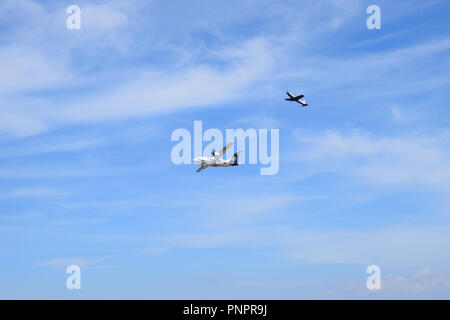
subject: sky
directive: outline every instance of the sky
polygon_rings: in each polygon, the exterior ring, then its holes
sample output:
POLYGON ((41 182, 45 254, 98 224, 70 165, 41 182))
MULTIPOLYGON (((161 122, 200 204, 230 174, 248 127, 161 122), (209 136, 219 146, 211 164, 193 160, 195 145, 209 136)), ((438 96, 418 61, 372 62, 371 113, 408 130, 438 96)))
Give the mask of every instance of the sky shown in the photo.
POLYGON ((450 299, 450 77, 450 3, 446 1, 321 0, 171 1, 61 1, 3 0, 0 4, 0 299, 450 299), (177 143, 171 140, 172 133, 181 127, 193 133, 194 121, 202 121, 203 129, 279 129, 279 171, 273 175, 260 175, 262 164, 245 164, 230 168, 209 168, 196 174, 197 164, 173 164, 171 151, 177 143), (81 9, 81 30, 66 28, 66 8, 76 4, 81 9), (66 267, 76 264, 81 268, 81 290, 68 290, 66 267), (381 270, 381 290, 368 290, 366 268, 376 264, 381 270), (381 8, 381 29, 367 29, 367 6, 375 4, 381 8), (286 90, 305 95, 308 107, 284 101, 286 90))

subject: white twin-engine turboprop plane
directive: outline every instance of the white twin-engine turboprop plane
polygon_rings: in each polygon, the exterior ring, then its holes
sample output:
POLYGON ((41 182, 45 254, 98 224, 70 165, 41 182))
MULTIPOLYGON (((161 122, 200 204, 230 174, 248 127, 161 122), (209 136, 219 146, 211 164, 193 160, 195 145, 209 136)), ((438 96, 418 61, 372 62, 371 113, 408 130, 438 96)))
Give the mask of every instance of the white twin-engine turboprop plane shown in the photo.
POLYGON ((231 158, 227 160, 222 160, 222 156, 233 143, 233 141, 224 147, 220 152, 215 152, 215 149, 211 153, 213 157, 199 157, 194 159, 194 163, 201 164, 200 168, 195 171, 199 172, 210 166, 213 167, 226 167, 239 166, 238 159, 239 154, 243 151, 236 152, 231 158))

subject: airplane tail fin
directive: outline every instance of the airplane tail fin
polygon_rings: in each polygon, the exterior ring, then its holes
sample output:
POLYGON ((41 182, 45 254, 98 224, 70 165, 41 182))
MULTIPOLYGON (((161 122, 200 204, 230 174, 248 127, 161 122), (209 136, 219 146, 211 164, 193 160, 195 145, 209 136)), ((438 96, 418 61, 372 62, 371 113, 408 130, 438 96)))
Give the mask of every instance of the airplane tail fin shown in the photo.
POLYGON ((232 162, 233 160, 233 165, 238 165, 238 160, 239 154, 243 151, 239 151, 237 152, 233 155, 232 162))

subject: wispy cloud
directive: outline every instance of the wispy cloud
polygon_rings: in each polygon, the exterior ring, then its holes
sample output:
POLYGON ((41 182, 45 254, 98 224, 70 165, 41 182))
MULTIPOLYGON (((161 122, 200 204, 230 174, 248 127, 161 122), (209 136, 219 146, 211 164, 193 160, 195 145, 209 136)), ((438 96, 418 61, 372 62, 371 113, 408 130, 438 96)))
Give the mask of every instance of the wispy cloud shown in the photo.
MULTIPOLYGON (((379 264, 383 270, 392 268, 444 270, 449 267, 448 195, 450 183, 448 115, 448 99, 450 38, 441 12, 446 12, 445 1, 411 5, 405 1, 383 3, 383 30, 365 29, 365 3, 348 0, 313 0, 193 2, 105 1, 77 0, 82 12, 82 30, 66 29, 66 4, 51 1, 5 0, 0 7, 0 20, 5 32, 0 33, 0 170, 2 184, 1 251, 13 262, 2 266, 0 274, 8 278, 17 261, 30 265, 62 269, 73 263, 87 268, 105 268, 104 261, 113 261, 128 272, 118 291, 125 292, 128 282, 158 278, 153 284, 173 293, 173 273, 190 273, 189 264, 194 260, 199 279, 183 278, 196 283, 194 289, 212 294, 211 280, 226 275, 221 281, 234 292, 273 297, 273 291, 288 296, 302 286, 298 269, 321 266, 311 273, 311 281, 324 287, 323 274, 331 281, 348 281, 348 268, 364 268, 369 264, 379 264), (280 173, 274 177, 256 176, 252 166, 208 171, 196 176, 194 167, 172 165, 170 158, 170 131, 178 127, 191 128, 193 118, 206 121, 208 127, 280 128, 280 173), (304 93, 311 107, 299 109, 284 102, 282 95, 287 88, 304 93), (328 275, 338 265, 347 275, 328 275), (253 270, 249 279, 242 268, 243 263, 253 270), (436 15, 424 20, 426 10, 431 10, 436 15), (420 21, 418 26, 411 28, 411 21, 420 21), (274 268, 258 268, 266 263, 274 268)), ((384 276, 383 284, 394 297, 411 290, 421 296, 446 295, 447 276, 426 270, 415 276, 384 276)), ((28 285, 50 291, 58 285, 46 288, 27 281, 28 285)), ((36 280, 36 268, 30 268, 28 278, 36 280)))
POLYGON ((72 194, 71 193, 63 190, 53 188, 43 187, 35 187, 31 188, 18 188, 6 193, 0 194, 0 198, 57 198, 66 197, 72 194))
POLYGON ((392 108, 392 113, 395 120, 401 122, 405 122, 406 120, 406 119, 401 111, 400 107, 398 105, 394 105, 392 108))
POLYGON ((381 290, 371 291, 365 287, 365 283, 346 285, 330 292, 330 297, 334 298, 367 299, 447 299, 450 295, 450 274, 430 270, 427 268, 417 272, 410 277, 401 276, 390 274, 381 277, 381 290))
POLYGON ((161 254, 166 252, 170 250, 170 248, 164 247, 149 247, 141 250, 140 254, 143 255, 152 255, 150 256, 161 254))
POLYGON ((81 267, 82 268, 86 268, 98 263, 102 262, 105 258, 93 258, 95 259, 87 258, 78 257, 74 258, 58 258, 44 261, 40 262, 37 263, 37 266, 42 267, 51 267, 60 268, 58 269, 66 268, 70 265, 77 265, 81 267))
POLYGON ((351 176, 355 176, 368 182, 382 185, 401 186, 419 189, 428 186, 443 188, 449 187, 450 177, 450 168, 449 164, 450 156, 448 151, 449 140, 445 132, 435 135, 413 135, 393 137, 378 136, 357 130, 343 133, 331 130, 308 137, 303 133, 298 132, 298 139, 303 150, 297 154, 297 160, 303 163, 313 164, 309 166, 315 170, 334 171, 351 176))

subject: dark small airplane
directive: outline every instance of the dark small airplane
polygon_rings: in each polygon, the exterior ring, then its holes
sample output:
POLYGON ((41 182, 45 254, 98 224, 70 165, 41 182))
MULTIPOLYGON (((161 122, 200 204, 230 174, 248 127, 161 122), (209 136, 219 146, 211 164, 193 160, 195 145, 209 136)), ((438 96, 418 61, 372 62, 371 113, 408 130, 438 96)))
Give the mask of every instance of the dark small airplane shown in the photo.
POLYGON ((296 96, 295 96, 288 91, 286 91, 286 93, 289 97, 290 98, 285 98, 286 101, 293 101, 297 102, 303 106, 303 107, 308 106, 308 105, 305 100, 299 100, 305 96, 303 94, 296 96))

